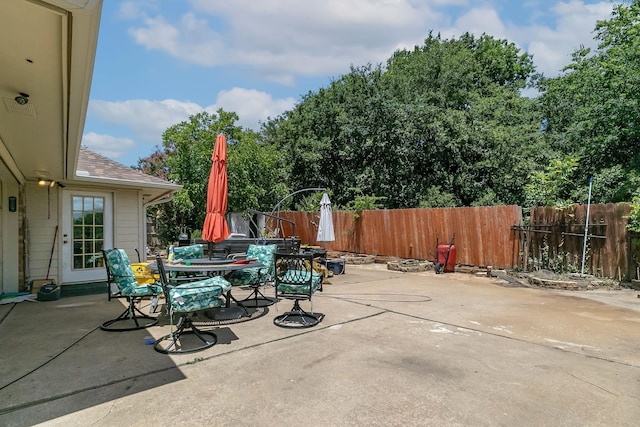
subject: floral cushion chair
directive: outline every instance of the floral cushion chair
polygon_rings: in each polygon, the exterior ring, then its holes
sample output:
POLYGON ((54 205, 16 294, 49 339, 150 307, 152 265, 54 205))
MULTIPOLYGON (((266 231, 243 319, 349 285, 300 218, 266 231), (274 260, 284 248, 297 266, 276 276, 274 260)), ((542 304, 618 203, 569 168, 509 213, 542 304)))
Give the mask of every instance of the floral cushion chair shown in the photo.
POLYGON ((224 306, 226 300, 221 296, 231 289, 231 284, 221 276, 210 277, 203 280, 173 286, 169 284, 162 259, 156 254, 157 267, 166 301, 165 305, 170 321, 171 332, 155 341, 154 349, 161 353, 185 353, 203 350, 216 344, 218 338, 214 332, 200 330, 193 323, 193 318, 197 312, 224 306), (185 336, 195 336, 194 340, 184 340, 185 336))
POLYGON ((263 264, 263 267, 249 268, 230 272, 224 277, 234 286, 248 286, 253 289, 252 293, 246 299, 237 302, 246 307, 252 307, 254 308, 267 306, 277 302, 274 298, 265 296, 259 289, 268 282, 273 281, 274 271, 274 256, 278 248, 276 244, 259 245, 255 244, 250 244, 247 250, 246 257, 247 260, 254 259, 263 264))
POLYGON ((173 251, 176 262, 183 260, 195 259, 204 257, 204 245, 200 244, 194 244, 196 245, 191 245, 179 247, 174 247, 173 251))
POLYGON ((275 253, 275 263, 277 270, 275 276, 275 289, 276 298, 282 298, 294 300, 294 305, 291 310, 274 318, 274 325, 291 328, 304 328, 316 325, 322 321, 324 314, 313 312, 313 304, 310 312, 304 311, 300 305, 300 300, 311 300, 313 294, 317 291, 322 291, 323 275, 313 270, 313 254, 285 254, 275 253))
POLYGON ((101 325, 101 329, 108 331, 127 331, 141 329, 155 325, 159 320, 142 312, 137 305, 143 298, 147 297, 151 298, 151 311, 154 312, 158 297, 162 292, 162 287, 156 284, 151 284, 139 285, 128 256, 123 249, 113 249, 106 249, 102 251, 105 266, 107 273, 107 282, 109 294, 111 297, 113 285, 118 289, 113 295, 127 299, 129 305, 122 314, 118 317, 105 322, 101 325))
MULTIPOLYGON (((170 247, 169 263, 178 262, 187 262, 194 259, 203 258, 204 256, 204 244, 196 244, 195 245, 191 245, 179 247, 170 247)), ((174 282, 186 281, 188 282, 206 278, 207 275, 200 272, 188 273, 171 271, 170 273, 170 277, 174 282)))

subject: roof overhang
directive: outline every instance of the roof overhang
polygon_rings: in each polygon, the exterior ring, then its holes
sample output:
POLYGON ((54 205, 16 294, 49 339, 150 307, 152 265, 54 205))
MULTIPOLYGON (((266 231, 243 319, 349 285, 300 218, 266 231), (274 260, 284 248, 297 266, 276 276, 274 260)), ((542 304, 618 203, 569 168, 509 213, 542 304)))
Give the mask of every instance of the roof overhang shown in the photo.
POLYGON ((8 174, 20 184, 40 178, 52 179, 59 182, 73 179, 76 169, 88 103, 99 29, 102 0, 11 0, 2 3, 0 17, 0 157, 5 166, 8 174), (27 103, 18 102, 17 97, 27 98, 27 103))
POLYGON ((76 176, 71 182, 75 185, 82 185, 88 187, 112 188, 123 189, 137 190, 141 192, 144 205, 150 204, 154 204, 167 202, 171 200, 176 192, 180 190, 183 186, 167 182, 165 183, 144 183, 114 178, 95 177, 87 176, 76 176))

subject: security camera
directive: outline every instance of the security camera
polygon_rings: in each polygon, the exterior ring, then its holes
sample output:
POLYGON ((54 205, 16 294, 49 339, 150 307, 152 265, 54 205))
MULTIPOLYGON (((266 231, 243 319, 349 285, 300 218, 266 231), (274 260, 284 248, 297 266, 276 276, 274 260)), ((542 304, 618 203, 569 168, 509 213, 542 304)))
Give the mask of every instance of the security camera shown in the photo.
POLYGON ((17 103, 20 105, 26 105, 29 101, 29 95, 25 93, 20 93, 18 97, 17 95, 15 98, 16 103, 17 103))

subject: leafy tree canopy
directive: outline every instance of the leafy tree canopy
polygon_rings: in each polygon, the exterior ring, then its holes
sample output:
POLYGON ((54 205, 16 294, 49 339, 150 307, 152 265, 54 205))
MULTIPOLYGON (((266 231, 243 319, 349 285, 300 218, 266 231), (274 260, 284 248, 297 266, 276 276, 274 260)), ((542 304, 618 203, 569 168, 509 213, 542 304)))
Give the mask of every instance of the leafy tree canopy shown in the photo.
POLYGON ((595 201, 608 202, 629 201, 639 184, 640 156, 638 145, 640 134, 640 121, 638 116, 640 92, 640 0, 635 0, 615 5, 610 19, 599 21, 595 29, 595 38, 599 43, 597 49, 580 48, 573 53, 572 61, 564 70, 564 74, 555 78, 541 80, 540 88, 543 93, 541 100, 546 124, 546 137, 550 147, 560 155, 571 155, 581 159, 579 166, 580 173, 575 182, 576 187, 586 188, 589 177, 594 177, 595 201))
POLYGON ((536 101, 521 96, 519 91, 536 78, 532 58, 510 43, 484 35, 478 38, 468 34, 449 40, 430 34, 423 46, 394 53, 385 66, 352 67, 351 72, 317 92, 307 94, 294 109, 267 123, 262 130, 265 140, 279 147, 285 157, 292 188, 321 186, 332 189, 336 203, 345 206, 359 195, 353 190, 383 198, 385 208, 404 208, 434 203, 433 189, 438 188, 450 196, 438 203, 462 205, 489 203, 518 203, 523 200, 523 189, 530 173, 548 158, 540 146, 539 118, 536 101))
POLYGON ((170 203, 160 205, 149 212, 155 219, 157 228, 163 242, 170 242, 176 240, 181 231, 189 232, 201 229, 206 213, 207 186, 211 167, 211 157, 217 135, 224 134, 227 138, 227 170, 229 186, 228 199, 228 212, 242 212, 249 208, 267 210, 275 204, 277 200, 287 193, 286 178, 284 171, 280 166, 280 155, 274 146, 261 143, 257 133, 242 128, 236 125, 237 115, 220 109, 214 114, 202 112, 192 116, 187 120, 168 128, 163 135, 163 146, 150 156, 139 161, 137 166, 143 171, 183 185, 183 188, 170 203))

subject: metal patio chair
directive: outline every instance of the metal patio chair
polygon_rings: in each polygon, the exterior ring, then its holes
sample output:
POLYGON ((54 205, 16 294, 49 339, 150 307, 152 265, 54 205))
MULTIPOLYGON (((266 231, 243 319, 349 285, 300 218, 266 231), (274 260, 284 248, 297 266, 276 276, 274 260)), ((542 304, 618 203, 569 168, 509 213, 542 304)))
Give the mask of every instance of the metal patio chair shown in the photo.
POLYGON ((181 246, 177 246, 173 248, 173 251, 176 261, 181 260, 186 260, 200 258, 204 257, 204 244, 193 244, 195 245, 181 246))
MULTIPOLYGON (((187 263, 191 260, 204 258, 204 250, 205 246, 202 244, 194 244, 192 245, 171 247, 168 251, 168 257, 172 252, 173 256, 168 259, 168 263, 187 263)), ((183 272, 170 272, 170 282, 189 282, 207 279, 208 275, 202 272, 191 272, 187 273, 183 272)))
POLYGON ((220 297, 231 289, 231 284, 221 276, 209 277, 203 280, 175 285, 169 284, 162 259, 156 254, 157 268, 165 299, 165 308, 170 321, 171 332, 155 341, 154 349, 161 353, 188 353, 206 349, 216 344, 217 336, 214 332, 200 330, 194 325, 193 320, 197 312, 214 308, 219 308, 225 306, 225 299, 220 297), (188 336, 193 336, 194 340, 184 339, 188 336), (193 340, 197 344, 191 344, 193 340))
POLYGON ((277 301, 275 298, 266 296, 259 290, 269 282, 273 282, 274 268, 274 256, 278 248, 276 244, 260 245, 250 244, 245 255, 247 260, 255 259, 263 264, 263 267, 251 268, 233 271, 226 274, 225 277, 233 286, 249 286, 252 290, 251 294, 243 300, 237 301, 238 304, 246 307, 255 308, 268 306, 273 304, 277 301))
POLYGON ((293 254, 275 253, 275 289, 276 298, 292 299, 294 303, 293 309, 274 318, 274 325, 291 328, 304 328, 314 326, 321 322, 324 317, 322 313, 313 312, 312 296, 317 291, 322 291, 323 275, 313 270, 313 254, 293 254), (311 304, 311 311, 307 312, 302 309, 299 303, 303 300, 309 300, 311 304))
POLYGON ((119 316, 103 323, 100 329, 117 332, 136 330, 145 328, 158 324, 158 319, 142 312, 137 306, 144 297, 151 297, 151 311, 154 311, 157 300, 162 291, 161 285, 153 284, 140 285, 134 273, 128 256, 124 250, 115 248, 102 250, 105 268, 107 272, 107 283, 109 291, 109 299, 111 299, 113 284, 117 289, 115 297, 127 299, 128 306, 119 316))

